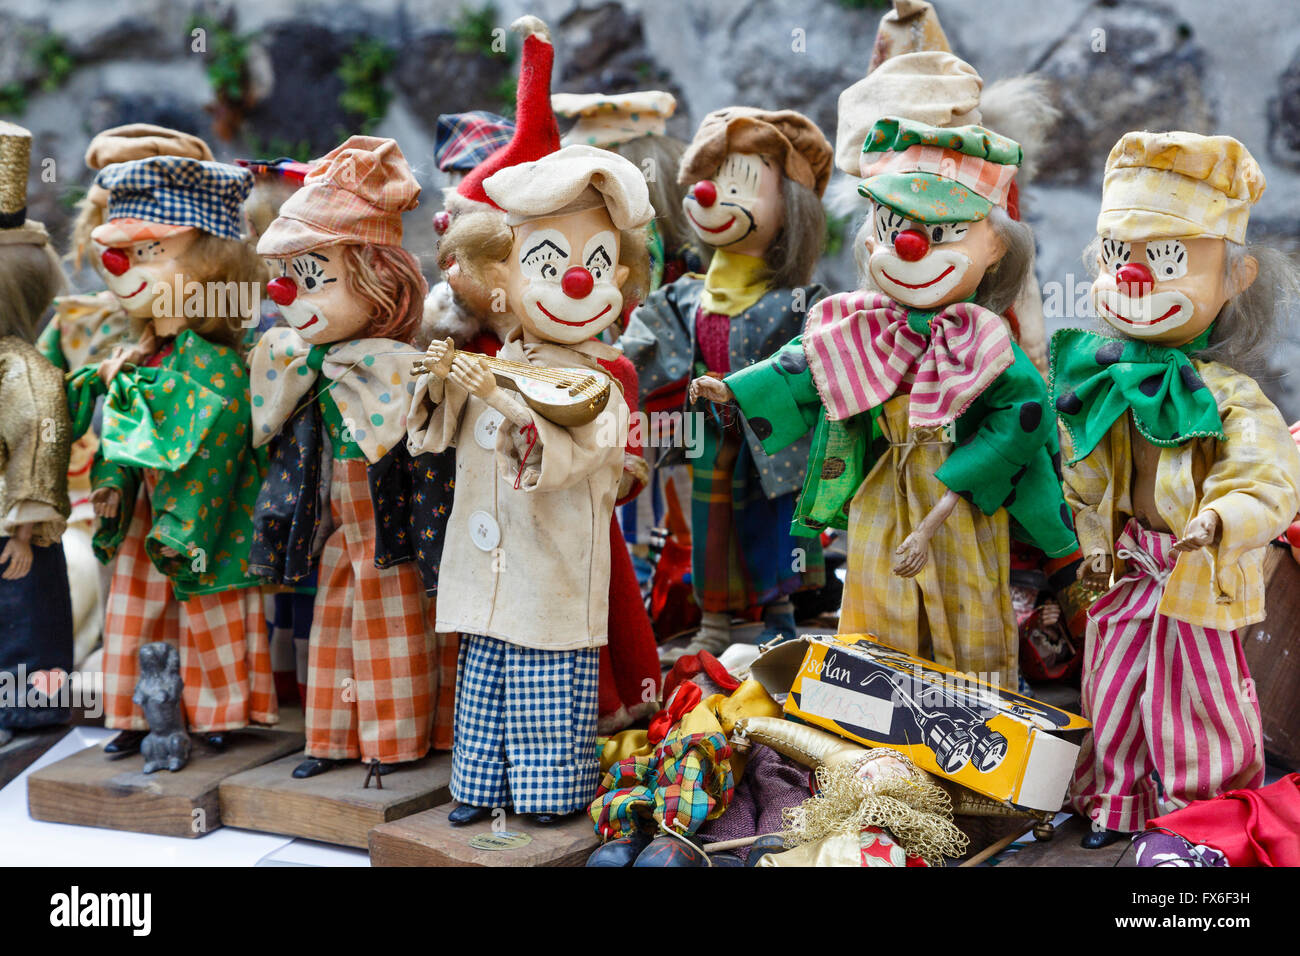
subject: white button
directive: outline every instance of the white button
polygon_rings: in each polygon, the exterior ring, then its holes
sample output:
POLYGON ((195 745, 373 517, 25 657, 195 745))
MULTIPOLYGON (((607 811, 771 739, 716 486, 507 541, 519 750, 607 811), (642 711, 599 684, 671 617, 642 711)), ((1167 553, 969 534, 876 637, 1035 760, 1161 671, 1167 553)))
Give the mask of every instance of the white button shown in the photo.
POLYGON ((476 547, 486 552, 492 551, 500 542, 500 529, 495 519, 489 514, 483 511, 475 511, 469 517, 470 532, 472 540, 476 547))
POLYGON ((496 437, 500 426, 504 420, 504 415, 496 409, 489 407, 482 412, 475 423, 474 432, 475 440, 480 447, 486 450, 494 450, 496 446, 496 437))

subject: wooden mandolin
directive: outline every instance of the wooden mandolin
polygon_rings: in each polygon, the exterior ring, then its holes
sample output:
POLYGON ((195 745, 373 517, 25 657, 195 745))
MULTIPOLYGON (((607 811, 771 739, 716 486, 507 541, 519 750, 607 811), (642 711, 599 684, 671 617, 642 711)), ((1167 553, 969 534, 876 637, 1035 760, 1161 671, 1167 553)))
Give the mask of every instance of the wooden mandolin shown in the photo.
MULTIPOLYGON (((550 368, 496 358, 449 347, 446 360, 448 366, 457 354, 473 355, 490 370, 500 386, 517 392, 532 410, 553 423, 566 427, 574 427, 589 424, 603 411, 609 399, 612 380, 604 371, 572 367, 550 368)), ((412 365, 412 375, 429 373, 425 360, 421 359, 412 365)))

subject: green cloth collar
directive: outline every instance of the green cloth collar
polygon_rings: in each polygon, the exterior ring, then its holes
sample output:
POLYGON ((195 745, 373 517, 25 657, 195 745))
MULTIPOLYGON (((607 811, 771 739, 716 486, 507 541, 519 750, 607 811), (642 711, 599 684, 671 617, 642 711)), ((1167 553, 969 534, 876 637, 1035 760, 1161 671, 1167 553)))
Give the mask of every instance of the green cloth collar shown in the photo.
POLYGON ((1225 438, 1215 396, 1200 377, 1189 356, 1207 347, 1213 325, 1194 340, 1179 347, 1162 346, 1075 329, 1058 330, 1051 342, 1051 397, 1060 419, 1072 438, 1072 464, 1089 455, 1124 412, 1131 411, 1138 432, 1148 441, 1160 447, 1174 447, 1196 437, 1225 438))

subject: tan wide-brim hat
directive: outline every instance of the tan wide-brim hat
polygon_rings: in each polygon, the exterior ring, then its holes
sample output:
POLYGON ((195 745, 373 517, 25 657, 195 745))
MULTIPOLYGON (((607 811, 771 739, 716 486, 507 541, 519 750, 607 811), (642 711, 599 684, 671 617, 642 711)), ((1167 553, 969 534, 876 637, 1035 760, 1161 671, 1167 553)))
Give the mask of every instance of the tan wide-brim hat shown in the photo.
POLYGON ((832 161, 832 147, 818 127, 806 116, 791 110, 771 111, 745 107, 730 107, 712 112, 705 117, 683 157, 679 169, 678 182, 690 184, 714 177, 728 153, 750 153, 771 156, 781 165, 785 176, 812 190, 820 197, 824 192, 830 176, 832 161))

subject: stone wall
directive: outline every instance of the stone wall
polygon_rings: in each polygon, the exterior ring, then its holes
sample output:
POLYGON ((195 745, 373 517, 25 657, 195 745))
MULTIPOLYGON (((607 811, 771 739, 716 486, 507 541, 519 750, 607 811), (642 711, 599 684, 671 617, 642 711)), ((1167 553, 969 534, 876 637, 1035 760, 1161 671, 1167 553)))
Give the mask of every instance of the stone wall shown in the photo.
MULTIPOLYGON (((424 207, 408 217, 408 244, 433 272, 430 216, 437 208, 441 177, 431 163, 433 121, 439 112, 508 106, 514 72, 509 53, 494 52, 482 37, 492 19, 465 20, 465 0, 266 0, 212 3, 183 0, 0 0, 0 113, 34 129, 38 158, 54 159, 53 183, 33 171, 32 210, 63 239, 72 205, 90 180, 81 160, 88 138, 100 128, 128 121, 154 121, 205 135, 221 159, 286 151, 315 156, 357 128, 361 118, 340 105, 341 71, 357 65, 359 40, 373 36, 393 51, 382 86, 392 98, 372 131, 398 139, 426 189, 424 207), (226 26, 222 36, 248 38, 243 58, 248 101, 237 105, 238 129, 228 141, 231 109, 213 107, 211 34, 207 56, 192 51, 191 22, 196 15, 226 26)), ((1039 240, 1039 267, 1053 327, 1090 320, 1073 308, 1087 280, 1078 255, 1093 233, 1105 153, 1124 130, 1145 127, 1228 133, 1244 141, 1260 161, 1270 184, 1253 220, 1253 237, 1293 250, 1300 245, 1300 16, 1293 0, 935 0, 951 45, 990 81, 1033 70, 1046 77, 1063 117, 1039 158, 1037 178, 1025 191, 1025 208, 1039 240)), ((833 137, 838 92, 865 72, 881 7, 879 0, 824 0, 815 4, 765 0, 611 0, 498 0, 495 23, 505 25, 524 12, 538 13, 552 26, 557 48, 556 89, 578 91, 665 88, 680 97, 672 131, 686 138, 706 111, 734 103, 800 109, 833 137)), ((1300 376, 1285 373, 1300 355, 1300 322, 1291 321, 1276 357, 1276 377, 1266 384, 1291 419, 1300 417, 1300 376)), ((854 283, 851 256, 846 248, 823 261, 820 278, 839 289, 854 283)))

